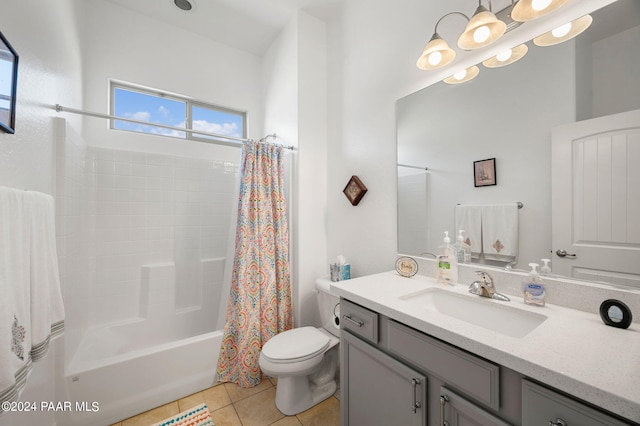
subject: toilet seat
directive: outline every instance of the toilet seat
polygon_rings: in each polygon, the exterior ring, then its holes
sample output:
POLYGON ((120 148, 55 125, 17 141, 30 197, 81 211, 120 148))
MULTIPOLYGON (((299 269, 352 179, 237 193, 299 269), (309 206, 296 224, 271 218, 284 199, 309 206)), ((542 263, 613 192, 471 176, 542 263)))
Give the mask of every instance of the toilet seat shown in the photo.
POLYGON ((329 337, 314 327, 302 327, 283 332, 270 339, 262 348, 262 354, 265 358, 274 363, 288 363, 305 361, 322 353, 326 350, 330 343, 329 337))

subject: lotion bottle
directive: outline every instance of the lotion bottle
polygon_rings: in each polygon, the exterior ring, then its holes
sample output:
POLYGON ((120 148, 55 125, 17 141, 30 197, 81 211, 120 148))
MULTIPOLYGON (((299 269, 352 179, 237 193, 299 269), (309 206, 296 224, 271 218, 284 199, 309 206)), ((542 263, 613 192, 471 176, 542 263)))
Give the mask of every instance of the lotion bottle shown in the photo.
POLYGON ((539 264, 535 263, 529 263, 529 265, 532 269, 527 278, 524 279, 522 285, 523 295, 523 299, 526 304, 540 306, 545 306, 546 292, 545 286, 543 285, 537 270, 539 264))
POLYGON ((448 235, 448 231, 445 231, 445 236, 443 240, 443 245, 440 245, 438 259, 438 272, 437 279, 438 283, 448 284, 453 285, 457 280, 457 261, 455 251, 451 243, 451 241, 448 235))
POLYGON ((459 264, 463 263, 466 264, 470 263, 471 257, 471 248, 464 240, 464 235, 463 237, 464 230, 459 230, 458 233, 457 240, 454 246, 454 251, 455 249, 457 262, 459 264))

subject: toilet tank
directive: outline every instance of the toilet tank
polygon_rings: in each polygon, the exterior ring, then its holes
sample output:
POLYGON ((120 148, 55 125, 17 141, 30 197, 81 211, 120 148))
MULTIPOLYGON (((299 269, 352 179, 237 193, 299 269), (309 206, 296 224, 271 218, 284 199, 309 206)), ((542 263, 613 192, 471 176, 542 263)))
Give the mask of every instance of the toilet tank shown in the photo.
POLYGON ((317 299, 322 323, 322 327, 334 335, 339 337, 339 322, 340 316, 339 297, 330 292, 331 281, 327 278, 318 278, 315 285, 317 292, 317 299))

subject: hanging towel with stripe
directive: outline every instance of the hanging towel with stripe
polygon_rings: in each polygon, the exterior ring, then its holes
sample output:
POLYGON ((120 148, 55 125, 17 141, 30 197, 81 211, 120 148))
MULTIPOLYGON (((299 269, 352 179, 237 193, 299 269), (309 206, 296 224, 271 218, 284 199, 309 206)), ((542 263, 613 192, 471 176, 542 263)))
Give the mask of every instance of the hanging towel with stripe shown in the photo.
POLYGON ((61 294, 55 238, 54 199, 50 195, 0 187, 0 295, 0 379, 0 402, 15 401, 25 384, 33 362, 45 356, 51 339, 63 332, 64 311, 61 294))

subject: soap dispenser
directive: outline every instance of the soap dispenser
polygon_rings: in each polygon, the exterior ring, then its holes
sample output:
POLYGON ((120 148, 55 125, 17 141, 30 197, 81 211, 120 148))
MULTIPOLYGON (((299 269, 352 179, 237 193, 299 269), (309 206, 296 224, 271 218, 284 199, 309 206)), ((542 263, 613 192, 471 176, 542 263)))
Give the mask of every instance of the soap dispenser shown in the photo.
POLYGON ((464 240, 464 235, 463 237, 464 230, 459 230, 458 233, 457 240, 454 246, 454 250, 456 254, 457 263, 459 264, 463 263, 466 264, 470 263, 471 259, 471 248, 464 240))
POLYGON ((525 303, 530 305, 545 306, 546 292, 545 286, 543 285, 537 270, 539 264, 535 263, 529 263, 529 266, 532 268, 528 276, 523 281, 522 287, 523 293, 523 299, 525 303))
POLYGON ((551 269, 548 263, 550 262, 550 259, 541 259, 541 260, 543 263, 543 265, 540 270, 541 275, 550 275, 551 273, 551 269))
POLYGON ((453 247, 447 231, 444 231, 445 236, 443 240, 443 244, 439 248, 439 253, 437 258, 438 262, 438 272, 437 279, 438 283, 454 284, 457 280, 457 261, 454 248, 453 247))

